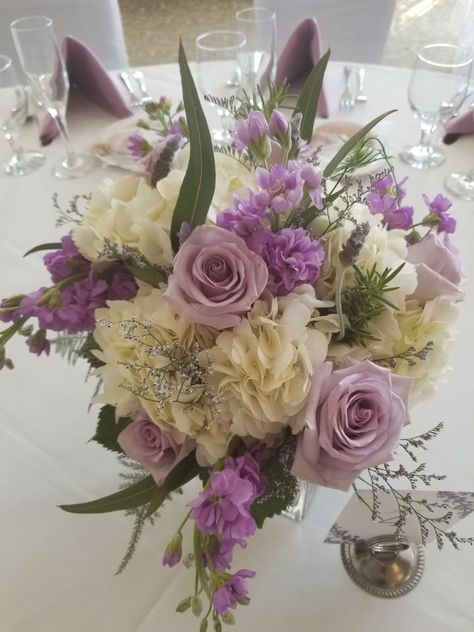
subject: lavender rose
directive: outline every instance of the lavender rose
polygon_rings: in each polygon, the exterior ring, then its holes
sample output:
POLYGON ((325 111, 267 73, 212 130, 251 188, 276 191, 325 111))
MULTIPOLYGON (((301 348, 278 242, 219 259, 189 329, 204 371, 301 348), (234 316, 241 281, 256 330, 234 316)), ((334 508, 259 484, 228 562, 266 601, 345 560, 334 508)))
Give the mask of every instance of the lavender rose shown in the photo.
POLYGON ((438 297, 458 302, 464 299, 464 290, 465 280, 458 251, 451 242, 447 233, 439 233, 429 232, 421 241, 408 247, 407 261, 415 265, 417 276, 417 286, 412 298, 418 300, 421 304, 438 297))
POLYGON ((158 486, 162 485, 171 470, 191 452, 195 449, 195 443, 187 438, 184 443, 178 444, 170 435, 146 417, 140 415, 121 432, 118 437, 118 442, 127 456, 142 464, 151 474, 158 486))
POLYGON ((249 249, 242 238, 227 230, 214 226, 199 226, 193 230, 180 249, 173 262, 173 272, 168 281, 168 287, 163 296, 179 313, 187 322, 204 324, 220 330, 238 325, 242 315, 248 311, 255 300, 259 298, 267 283, 268 275, 267 267, 260 256, 249 249))
POLYGON ((310 482, 345 491, 362 470, 386 462, 392 458, 392 451, 397 446, 402 427, 408 422, 407 406, 410 378, 394 375, 390 371, 367 360, 334 370, 331 363, 324 362, 314 374, 313 382, 305 415, 305 427, 299 436, 292 474, 310 482))

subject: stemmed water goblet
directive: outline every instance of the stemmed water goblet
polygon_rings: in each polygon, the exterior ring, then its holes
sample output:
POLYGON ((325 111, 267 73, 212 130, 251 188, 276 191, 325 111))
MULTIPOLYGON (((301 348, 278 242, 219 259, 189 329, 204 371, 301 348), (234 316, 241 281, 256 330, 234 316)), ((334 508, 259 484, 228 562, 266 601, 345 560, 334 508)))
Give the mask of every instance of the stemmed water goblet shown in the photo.
POLYGON ((431 142, 432 134, 439 125, 455 115, 465 98, 468 90, 472 61, 472 56, 466 48, 450 44, 443 43, 424 46, 418 53, 408 88, 408 100, 414 116, 420 120, 421 130, 421 138, 418 145, 406 148, 400 153, 400 158, 412 167, 420 169, 426 169, 438 166, 445 160, 445 153, 440 148, 432 146, 431 142))
POLYGON ((230 125, 232 120, 230 111, 225 105, 226 100, 236 96, 240 88, 240 73, 238 65, 238 58, 245 45, 245 36, 241 32, 229 30, 208 31, 198 36, 196 40, 196 46, 197 56, 196 60, 197 82, 199 89, 209 103, 208 111, 217 113, 218 121, 213 116, 210 122, 211 132, 214 140, 219 144, 225 144, 231 141, 230 125), (206 97, 216 97, 218 102, 214 99, 210 100, 206 97))
POLYGON ((457 197, 463 200, 470 201, 474 201, 474 163, 473 161, 469 172, 456 172, 449 175, 445 180, 445 185, 447 189, 457 197))
POLYGON ((69 81, 62 56, 54 35, 52 19, 42 16, 31 16, 14 21, 11 25, 11 32, 22 68, 26 75, 31 86, 32 92, 39 104, 55 121, 66 150, 66 157, 54 168, 53 173, 58 178, 74 178, 82 176, 91 171, 97 164, 96 159, 90 154, 76 152, 71 143, 65 115, 69 92, 69 81))
POLYGON ((46 161, 43 153, 36 151, 26 151, 19 145, 18 140, 19 133, 27 118, 28 100, 24 87, 18 83, 11 58, 0 54, 0 87, 2 91, 2 98, 0 104, 0 131, 11 146, 12 156, 3 167, 3 171, 9 175, 19 176, 28 174, 39 168, 46 161))
POLYGON ((260 90, 265 90, 268 80, 274 80, 276 73, 276 16, 274 11, 261 7, 240 10, 235 14, 236 28, 245 34, 246 44, 240 56, 241 84, 250 97, 256 99, 260 90))

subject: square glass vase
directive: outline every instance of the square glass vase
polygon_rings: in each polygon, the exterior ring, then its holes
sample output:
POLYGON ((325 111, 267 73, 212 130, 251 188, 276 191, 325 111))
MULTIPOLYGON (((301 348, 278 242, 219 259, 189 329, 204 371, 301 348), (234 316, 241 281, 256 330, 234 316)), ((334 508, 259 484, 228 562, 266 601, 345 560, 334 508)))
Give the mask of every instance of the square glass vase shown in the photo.
POLYGON ((282 512, 282 515, 297 522, 301 522, 305 516, 314 496, 317 486, 299 479, 298 484, 299 490, 295 499, 292 505, 282 512))

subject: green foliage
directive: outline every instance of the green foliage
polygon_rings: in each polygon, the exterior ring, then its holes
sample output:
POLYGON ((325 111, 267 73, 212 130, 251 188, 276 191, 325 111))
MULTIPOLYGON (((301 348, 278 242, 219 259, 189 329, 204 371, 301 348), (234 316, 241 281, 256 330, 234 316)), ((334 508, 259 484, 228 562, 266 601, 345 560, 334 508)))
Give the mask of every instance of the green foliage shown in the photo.
POLYGON ((81 356, 81 352, 88 337, 84 334, 71 335, 64 332, 59 332, 55 339, 50 340, 56 353, 57 353, 70 364, 74 365, 81 356))
POLYGON ((215 186, 215 165, 212 141, 196 88, 187 61, 182 44, 180 41, 179 58, 184 107, 189 130, 190 150, 190 156, 188 165, 173 214, 171 226, 171 239, 174 250, 177 251, 179 247, 179 241, 178 234, 183 222, 189 222, 193 227, 204 223, 214 194, 215 186))
POLYGON ((93 334, 88 334, 84 341, 82 346, 79 352, 80 357, 84 358, 87 362, 91 368, 98 368, 104 365, 104 363, 96 357, 93 351, 101 349, 100 348, 95 339, 93 334))
POLYGON ((330 50, 328 50, 313 68, 304 85, 296 105, 295 113, 301 112, 302 116, 301 126, 300 130, 301 138, 309 142, 312 138, 318 102, 322 87, 324 76, 330 55, 330 50))
POLYGON ((279 514, 286 509, 293 503, 298 491, 298 480, 290 472, 292 456, 289 460, 287 454, 288 447, 287 443, 273 456, 262 465, 261 474, 267 478, 267 486, 264 494, 257 499, 253 504, 251 508, 251 513, 256 522, 258 528, 262 527, 265 520, 279 514))
POLYGON ((117 441, 119 433, 132 421, 128 418, 120 418, 116 421, 115 411, 115 407, 106 404, 100 411, 95 435, 93 436, 91 440, 95 441, 107 449, 114 452, 123 452, 117 441))
POLYGON ((38 245, 32 248, 25 253, 24 256, 25 257, 31 254, 42 251, 47 250, 57 250, 62 249, 62 244, 59 242, 49 242, 51 243, 46 243, 38 245))
POLYGON ((195 460, 194 453, 191 453, 173 469, 161 486, 157 486, 151 474, 138 482, 110 495, 88 502, 78 504, 60 505, 61 509, 68 512, 82 514, 106 513, 116 511, 127 510, 139 507, 145 506, 145 518, 156 512, 169 494, 186 483, 198 474, 199 468, 195 460))
POLYGON ((391 110, 378 116, 353 135, 339 150, 325 168, 323 174, 325 178, 329 178, 340 164, 346 157, 357 145, 362 140, 366 137, 369 131, 382 120, 397 110, 391 110))
POLYGON ((354 286, 344 290, 342 297, 342 309, 349 322, 345 331, 344 342, 351 344, 363 344, 364 340, 375 340, 374 336, 366 329, 368 323, 383 312, 388 307, 397 311, 397 307, 383 295, 398 288, 389 285, 402 269, 404 262, 395 270, 387 268, 381 273, 376 270, 375 265, 368 271, 363 271, 354 264, 353 268, 355 272, 354 286))
POLYGON ((358 142, 335 170, 334 175, 337 176, 344 174, 349 174, 360 168, 365 167, 383 158, 386 158, 386 154, 381 148, 372 145, 373 138, 364 138, 358 142))

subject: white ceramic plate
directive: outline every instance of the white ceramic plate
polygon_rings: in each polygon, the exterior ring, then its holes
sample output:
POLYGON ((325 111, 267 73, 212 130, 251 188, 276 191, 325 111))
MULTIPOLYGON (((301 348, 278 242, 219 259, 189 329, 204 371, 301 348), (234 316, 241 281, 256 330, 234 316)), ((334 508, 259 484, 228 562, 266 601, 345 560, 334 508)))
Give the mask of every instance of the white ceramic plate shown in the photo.
POLYGON ((137 126, 137 122, 140 118, 144 118, 143 114, 123 119, 113 123, 102 130, 98 137, 98 142, 92 146, 91 150, 93 154, 99 158, 104 164, 120 168, 135 173, 143 173, 142 167, 133 157, 127 148, 129 135, 139 134, 151 143, 156 142, 157 133, 137 126))
MULTIPOLYGON (((321 166, 324 168, 348 139, 364 126, 357 123, 345 121, 329 121, 317 124, 312 140, 313 144, 323 146, 319 155, 321 166)), ((351 177, 363 177, 381 171, 386 167, 386 163, 384 159, 380 159, 368 165, 359 168, 351 173, 351 177)), ((383 141, 386 151, 388 152, 387 144, 378 132, 377 136, 383 141)))

